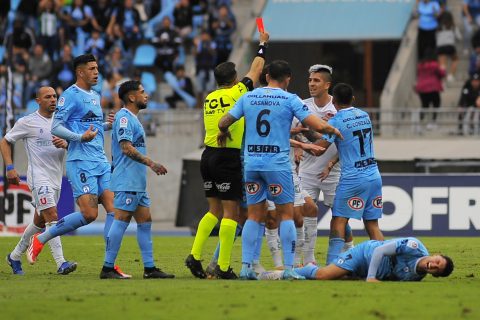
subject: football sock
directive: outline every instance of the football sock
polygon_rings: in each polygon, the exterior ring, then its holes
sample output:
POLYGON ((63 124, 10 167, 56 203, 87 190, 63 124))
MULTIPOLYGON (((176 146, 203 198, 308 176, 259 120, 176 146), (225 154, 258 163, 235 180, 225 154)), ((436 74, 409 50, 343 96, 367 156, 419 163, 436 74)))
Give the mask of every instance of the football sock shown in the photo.
POLYGON ((260 223, 260 227, 258 230, 257 238, 256 243, 253 259, 253 263, 256 264, 258 264, 260 260, 261 251, 263 242, 263 238, 265 231, 265 223, 260 223))
POLYGON ((151 228, 152 222, 141 223, 137 224, 137 241, 141 252, 144 268, 154 268, 153 253, 153 247, 151 237, 151 228))
POLYGON ((296 273, 303 276, 307 279, 315 279, 316 277, 316 273, 319 268, 319 267, 313 264, 309 264, 305 266, 300 268, 295 268, 296 273))
POLYGON ((304 264, 312 263, 316 263, 315 254, 314 256, 317 237, 317 217, 304 217, 304 239, 305 239, 303 251, 304 257, 304 264))
POLYGON ((106 251, 105 256, 104 267, 113 268, 115 264, 115 261, 119 251, 122 242, 123 236, 129 224, 130 223, 119 220, 114 219, 111 225, 109 233, 107 237, 106 251))
POLYGON ((293 267, 294 263, 295 248, 296 240, 296 234, 295 225, 293 219, 288 219, 290 220, 285 220, 281 221, 280 226, 280 238, 282 245, 282 249, 284 260, 284 264, 285 268, 289 268, 293 267))
POLYGON ((108 233, 110 229, 112 223, 114 219, 114 213, 112 212, 108 213, 106 215, 104 226, 104 238, 106 244, 107 240, 108 233))
POLYGON ((82 226, 86 225, 88 223, 80 212, 73 212, 58 221, 56 225, 49 229, 45 231, 37 237, 39 241, 44 244, 48 241, 57 236, 60 236, 69 232, 73 231, 82 226))
MULTIPOLYGON (((62 263, 66 261, 63 254, 63 250, 61 241, 60 236, 58 236, 53 238, 47 242, 50 248, 51 253, 56 263, 58 269, 62 264, 62 263)), ((58 221, 51 221, 53 222, 46 223, 46 228, 47 230, 55 226, 57 222, 58 221)))
POLYGON ((41 231, 41 228, 35 226, 32 221, 26 228, 21 238, 14 249, 10 254, 10 258, 13 260, 17 261, 21 260, 21 257, 23 253, 25 253, 29 245, 30 238, 35 234, 41 231))
POLYGON ((345 240, 341 238, 332 238, 330 239, 329 240, 329 245, 327 254, 327 258, 326 265, 328 265, 334 261, 338 256, 340 254, 345 242, 345 240))
POLYGON ((247 264, 250 266, 253 262, 253 258, 256 244, 257 240, 257 236, 259 232, 260 225, 258 222, 248 219, 245 223, 243 228, 242 239, 242 263, 247 264))
POLYGON ((204 245, 210 234, 218 222, 218 218, 210 212, 207 212, 204 216, 200 221, 198 226, 197 231, 191 251, 191 255, 192 254, 196 260, 200 260, 202 253, 204 245))
POLYGON ((227 271, 230 265, 230 259, 235 237, 237 222, 231 219, 223 218, 220 223, 219 236, 220 248, 219 253, 218 264, 221 271, 227 271))
POLYGON ((352 241, 350 242, 345 242, 345 243, 342 249, 342 252, 354 248, 354 242, 352 241))
POLYGON ((295 250, 295 265, 301 265, 302 263, 302 259, 303 249, 305 241, 305 237, 304 230, 303 226, 301 227, 296 228, 296 236, 297 238, 295 250))
POLYGON ((272 229, 268 229, 268 227, 265 231, 265 234, 268 246, 272 256, 274 264, 274 267, 277 268, 283 266, 283 261, 281 253, 281 248, 280 239, 278 233, 278 228, 272 229))
MULTIPOLYGON (((219 254, 220 248, 220 242, 218 242, 215 250, 211 260, 211 263, 215 263, 215 265, 218 261, 219 254)), ((235 237, 234 241, 235 241, 237 237, 241 232, 243 228, 240 224, 237 223, 236 229, 235 232, 235 237)))

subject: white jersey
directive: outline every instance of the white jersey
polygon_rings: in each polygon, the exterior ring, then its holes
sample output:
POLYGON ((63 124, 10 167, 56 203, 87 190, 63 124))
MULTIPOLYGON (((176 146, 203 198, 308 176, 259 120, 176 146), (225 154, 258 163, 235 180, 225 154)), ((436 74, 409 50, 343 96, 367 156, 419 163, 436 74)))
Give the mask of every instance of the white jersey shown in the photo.
MULTIPOLYGON (((304 152, 303 159, 300 163, 299 172, 300 177, 304 176, 317 175, 322 172, 329 162, 337 152, 336 144, 332 144, 323 155, 317 157, 304 152)), ((313 114, 320 118, 324 118, 327 114, 331 114, 335 115, 337 112, 332 102, 332 98, 330 95, 330 101, 326 105, 320 108, 316 105, 313 97, 303 100, 305 104, 313 114)), ((338 181, 340 174, 340 167, 337 163, 332 169, 328 177, 324 182, 338 181)))
POLYGON ((63 162, 65 155, 65 149, 61 149, 57 148, 53 145, 51 131, 50 133, 53 118, 45 118, 36 111, 18 120, 10 131, 4 136, 8 142, 13 144, 20 139, 24 140, 28 161, 27 178, 27 182, 31 190, 43 186, 50 186, 56 189, 60 189, 62 180, 63 170, 63 162))

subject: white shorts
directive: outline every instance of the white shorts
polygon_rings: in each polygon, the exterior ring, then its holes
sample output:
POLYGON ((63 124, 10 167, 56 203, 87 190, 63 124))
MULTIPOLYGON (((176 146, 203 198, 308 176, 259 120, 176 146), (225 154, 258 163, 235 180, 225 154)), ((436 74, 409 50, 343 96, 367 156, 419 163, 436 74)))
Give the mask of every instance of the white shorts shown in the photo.
POLYGON ((41 186, 32 189, 32 198, 33 196, 32 204, 36 209, 37 213, 40 214, 40 212, 49 208, 54 207, 57 205, 60 195, 60 190, 53 188, 50 186, 41 186))
POLYGON ((324 205, 331 207, 333 206, 333 202, 335 197, 336 189, 338 183, 338 179, 327 181, 321 182, 319 178, 308 176, 300 177, 302 187, 315 202, 319 200, 320 192, 322 192, 324 205))
MULTIPOLYGON (((294 207, 302 206, 306 203, 305 202, 304 198, 309 196, 309 194, 304 190, 303 189, 299 178, 296 172, 292 171, 293 180, 295 193, 294 194, 294 207)), ((268 210, 268 211, 272 211, 276 209, 275 204, 271 201, 267 200, 268 210)))

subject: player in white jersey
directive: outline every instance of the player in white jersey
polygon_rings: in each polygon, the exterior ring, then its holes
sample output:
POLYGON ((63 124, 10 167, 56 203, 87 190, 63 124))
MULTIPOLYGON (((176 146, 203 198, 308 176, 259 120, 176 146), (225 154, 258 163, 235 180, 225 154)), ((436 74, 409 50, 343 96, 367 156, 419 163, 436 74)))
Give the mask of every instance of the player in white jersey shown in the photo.
MULTIPOLYGON (((305 240, 304 249, 304 264, 317 263, 314 254, 317 235, 317 221, 318 209, 316 203, 321 191, 323 195, 323 201, 326 206, 332 208, 336 187, 338 183, 340 175, 340 168, 338 164, 333 165, 327 177, 319 176, 329 165, 330 160, 336 157, 337 151, 335 146, 331 146, 321 157, 313 156, 307 153, 303 153, 303 157, 299 167, 299 177, 301 181, 302 188, 307 192, 309 196, 305 198, 304 215, 305 240)), ((312 113, 327 121, 336 114, 337 111, 332 103, 332 97, 328 92, 332 82, 332 67, 325 65, 316 64, 309 68, 309 90, 311 97, 303 101, 312 113)), ((345 248, 353 246, 350 227, 347 224, 346 241, 345 248)), ((313 137, 307 137, 310 139, 315 140, 319 137, 316 133, 313 137)))
MULTIPOLYGON (((57 97, 54 89, 50 87, 41 87, 38 91, 36 100, 39 105, 38 110, 20 119, 0 142, 0 148, 7 171, 7 178, 9 183, 18 185, 20 181, 19 176, 14 167, 10 146, 20 139, 24 140, 28 160, 27 183, 33 195, 33 204, 36 209, 33 222, 28 225, 14 250, 8 254, 6 259, 14 274, 20 275, 24 274, 21 263, 21 255, 26 252, 31 237, 45 227, 48 229, 57 223, 57 204, 59 199, 63 172, 63 163, 67 142, 57 137, 52 137, 50 130, 56 105, 57 97)), ((57 274, 67 274, 75 270, 77 266, 76 262, 67 262, 64 257, 60 237, 55 237, 48 242, 58 269, 57 274)))

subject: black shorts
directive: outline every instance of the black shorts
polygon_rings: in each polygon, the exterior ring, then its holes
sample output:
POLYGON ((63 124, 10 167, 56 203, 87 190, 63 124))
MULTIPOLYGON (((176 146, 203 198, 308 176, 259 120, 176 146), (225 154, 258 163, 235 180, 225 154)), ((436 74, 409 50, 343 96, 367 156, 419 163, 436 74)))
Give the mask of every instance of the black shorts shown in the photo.
POLYGON ((456 50, 455 46, 450 45, 447 45, 443 46, 437 47, 437 54, 442 55, 446 55, 451 57, 456 55, 456 50))
POLYGON ((240 150, 232 148, 220 148, 206 147, 202 155, 200 166, 201 173, 204 183, 204 189, 206 197, 214 197, 219 198, 222 200, 242 200, 242 169, 240 157, 240 150))

